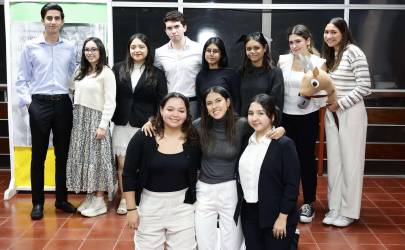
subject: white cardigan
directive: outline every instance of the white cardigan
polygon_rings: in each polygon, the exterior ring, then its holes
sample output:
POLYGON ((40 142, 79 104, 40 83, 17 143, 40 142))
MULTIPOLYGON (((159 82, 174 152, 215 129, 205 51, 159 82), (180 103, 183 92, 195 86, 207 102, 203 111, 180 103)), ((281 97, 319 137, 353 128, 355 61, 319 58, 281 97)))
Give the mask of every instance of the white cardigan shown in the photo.
POLYGON ((102 116, 99 128, 106 129, 114 113, 116 105, 115 99, 116 97, 116 83, 114 73, 109 67, 105 66, 104 67, 100 74, 95 77, 95 73, 90 75, 85 76, 81 81, 75 80, 74 83, 74 105, 81 105, 93 109, 97 110, 102 112, 102 116))

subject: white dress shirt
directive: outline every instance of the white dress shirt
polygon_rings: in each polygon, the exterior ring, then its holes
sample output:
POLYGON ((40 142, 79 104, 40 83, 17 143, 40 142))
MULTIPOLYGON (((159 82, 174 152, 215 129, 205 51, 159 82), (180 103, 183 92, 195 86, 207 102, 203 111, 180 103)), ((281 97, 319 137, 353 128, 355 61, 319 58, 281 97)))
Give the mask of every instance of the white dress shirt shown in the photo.
POLYGON ((134 91, 144 70, 145 69, 144 64, 136 64, 136 62, 133 66, 133 69, 131 73, 131 79, 132 91, 134 91))
POLYGON ((202 52, 203 47, 198 43, 193 41, 186 37, 185 36, 186 41, 183 49, 180 54, 179 51, 172 47, 171 41, 156 50, 155 55, 155 60, 154 62, 155 66, 164 71, 167 81, 168 92, 178 92, 188 97, 193 97, 196 95, 195 86, 196 77, 201 68, 202 52))
POLYGON ((239 161, 239 172, 242 189, 243 189, 244 197, 247 203, 258 203, 258 185, 261 167, 265 156, 269 146, 272 140, 264 135, 260 140, 261 141, 257 141, 256 136, 256 132, 254 132, 249 139, 248 145, 244 151, 239 161))

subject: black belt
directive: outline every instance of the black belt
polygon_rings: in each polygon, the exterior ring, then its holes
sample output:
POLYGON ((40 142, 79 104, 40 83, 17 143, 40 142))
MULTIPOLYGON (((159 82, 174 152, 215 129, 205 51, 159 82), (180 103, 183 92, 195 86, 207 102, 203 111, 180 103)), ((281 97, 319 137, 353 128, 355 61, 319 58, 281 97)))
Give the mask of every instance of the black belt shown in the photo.
POLYGON ((39 94, 35 94, 31 96, 33 97, 33 98, 38 100, 53 101, 59 101, 63 99, 64 98, 68 97, 68 94, 63 94, 49 95, 39 94))
POLYGON ((188 97, 189 102, 197 101, 197 97, 195 96, 193 97, 188 97))

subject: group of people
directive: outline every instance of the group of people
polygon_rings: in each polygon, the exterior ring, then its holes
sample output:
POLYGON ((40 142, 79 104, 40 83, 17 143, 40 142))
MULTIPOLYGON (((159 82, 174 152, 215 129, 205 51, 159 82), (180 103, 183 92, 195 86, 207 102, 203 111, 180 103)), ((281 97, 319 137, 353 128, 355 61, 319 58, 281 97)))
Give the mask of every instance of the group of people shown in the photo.
POLYGON ((219 37, 212 37, 202 46, 186 37, 187 25, 181 12, 171 11, 166 14, 163 21, 169 42, 155 51, 144 34, 136 33, 128 41, 126 58, 112 67, 108 66, 105 47, 99 38, 91 37, 84 41, 80 65, 76 67, 74 45, 59 36, 64 22, 63 10, 57 3, 47 3, 40 11, 45 30, 43 35, 28 42, 22 53, 16 85, 21 107, 28 107, 32 139, 31 181, 33 207, 30 218, 37 220, 43 217, 44 195, 44 163, 51 129, 56 159, 56 208, 72 214, 77 210, 67 199, 67 191, 86 192, 86 197, 77 209, 83 216, 92 217, 107 213, 105 193, 113 194, 117 181, 121 196, 117 210, 117 214, 127 214, 128 225, 136 230, 135 245, 137 249, 191 249, 230 249, 265 249, 290 249, 298 222, 309 223, 314 219, 317 182, 315 156, 315 144, 319 130, 319 110, 325 103, 313 99, 305 109, 298 108, 300 83, 305 71, 302 56, 308 58, 313 65, 328 72, 336 88, 338 98, 335 103, 328 103, 325 117, 328 160, 328 195, 329 211, 323 219, 323 224, 346 227, 360 216, 367 119, 363 98, 370 93, 370 77, 365 55, 354 43, 346 22, 341 18, 332 18, 324 30, 324 41, 321 55, 315 48, 312 35, 305 25, 299 24, 289 29, 287 36, 290 52, 280 56, 277 66, 271 59, 269 43, 261 32, 255 32, 241 37, 244 47, 244 60, 239 70, 230 69, 224 43, 219 37), (303 205, 297 209, 300 179, 302 184, 303 205), (339 123, 337 127, 332 113, 336 113, 339 123), (110 122, 115 124, 110 134, 110 122))

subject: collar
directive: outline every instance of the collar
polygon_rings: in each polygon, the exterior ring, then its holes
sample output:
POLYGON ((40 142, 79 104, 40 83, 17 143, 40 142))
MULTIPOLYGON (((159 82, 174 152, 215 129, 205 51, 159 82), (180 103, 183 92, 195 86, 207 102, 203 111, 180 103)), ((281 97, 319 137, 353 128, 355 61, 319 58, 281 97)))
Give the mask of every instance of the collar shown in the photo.
POLYGON ((256 132, 255 132, 250 136, 249 141, 249 145, 252 144, 257 144, 255 145, 262 144, 263 144, 267 146, 271 143, 272 139, 267 137, 267 136, 262 137, 259 142, 258 140, 257 142, 256 136, 256 132))
MULTIPOLYGON (((185 43, 183 49, 184 50, 186 50, 190 48, 191 44, 192 41, 186 36, 185 37, 185 43)), ((170 49, 174 49, 172 45, 172 43, 170 40, 168 43, 168 48, 170 49)))
MULTIPOLYGON (((37 39, 38 43, 41 44, 51 44, 49 43, 45 40, 45 39, 43 34, 41 34, 37 39)), ((59 36, 58 41, 55 43, 52 44, 56 44, 63 43, 63 39, 59 36)))

